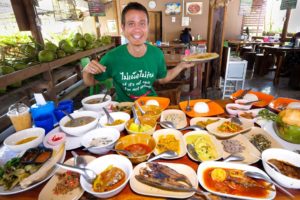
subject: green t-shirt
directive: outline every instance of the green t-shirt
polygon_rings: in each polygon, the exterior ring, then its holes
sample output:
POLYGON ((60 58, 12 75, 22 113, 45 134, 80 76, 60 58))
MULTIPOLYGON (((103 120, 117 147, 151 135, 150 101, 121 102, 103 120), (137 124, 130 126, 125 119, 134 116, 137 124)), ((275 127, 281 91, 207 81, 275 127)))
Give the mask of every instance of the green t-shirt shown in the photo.
POLYGON ((101 59, 100 64, 106 66, 106 72, 99 74, 95 75, 95 79, 99 81, 104 80, 108 78, 112 78, 114 86, 116 90, 117 97, 117 101, 123 102, 126 101, 133 101, 141 96, 156 96, 156 93, 153 87, 153 83, 158 79, 164 78, 166 76, 167 72, 164 56, 161 50, 151 45, 147 44, 147 50, 144 56, 138 58, 134 57, 129 53, 127 49, 127 45, 122 45, 114 49, 109 52, 101 59))

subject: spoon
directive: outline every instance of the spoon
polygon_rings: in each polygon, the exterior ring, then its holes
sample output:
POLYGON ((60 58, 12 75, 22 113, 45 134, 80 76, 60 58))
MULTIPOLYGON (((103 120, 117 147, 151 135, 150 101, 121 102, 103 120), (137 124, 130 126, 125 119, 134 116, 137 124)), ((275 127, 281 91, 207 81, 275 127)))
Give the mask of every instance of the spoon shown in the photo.
POLYGON ((190 100, 190 96, 188 96, 188 100, 187 104, 186 109, 187 112, 191 111, 190 100))
POLYGON ((187 150, 194 159, 201 162, 203 160, 200 160, 196 151, 195 152, 195 148, 193 144, 187 144, 187 150))
POLYGON ((134 157, 134 156, 130 151, 118 149, 111 149, 111 151, 114 151, 118 153, 124 154, 128 157, 134 157))
POLYGON ((87 164, 86 160, 81 156, 78 155, 75 151, 71 151, 72 156, 73 154, 74 160, 74 166, 79 166, 77 167, 85 168, 85 167, 87 164))
POLYGON ((104 106, 103 109, 107 117, 107 120, 108 124, 113 124, 114 122, 114 120, 111 116, 108 111, 104 106))
POLYGON ((289 192, 284 188, 278 184, 276 182, 272 181, 272 179, 265 175, 261 173, 257 172, 249 171, 245 171, 244 174, 245 175, 249 177, 251 177, 256 179, 260 179, 264 180, 273 184, 286 194, 293 199, 295 199, 295 196, 289 192))
POLYGON ((107 89, 103 98, 102 97, 102 102, 104 102, 106 98, 106 97, 110 92, 111 91, 107 89))
POLYGON ((193 125, 191 126, 190 126, 183 128, 177 130, 195 130, 193 131, 205 130, 203 128, 197 125, 193 125))
POLYGON ((134 103, 136 104, 138 108, 141 113, 142 116, 145 115, 146 112, 142 109, 138 102, 134 103))
POLYGON ((242 123, 240 119, 236 117, 232 117, 231 120, 232 123, 235 123, 239 125, 242 125, 242 123))
POLYGON ((76 172, 82 175, 87 182, 92 184, 94 180, 97 176, 97 175, 93 170, 86 168, 82 168, 69 165, 63 164, 58 162, 57 161, 56 166, 69 170, 76 172))
POLYGON ((139 125, 138 130, 138 132, 141 128, 141 123, 139 119, 134 106, 132 106, 132 110, 134 121, 135 124, 139 125))
MULTIPOLYGON (((278 172, 281 173, 281 172, 276 165, 275 165, 267 160, 266 159, 265 163, 278 172)), ((262 160, 263 159, 259 156, 258 156, 255 154, 251 152, 250 153, 252 156, 257 158, 258 159, 262 160)))
MULTIPOLYGON (((160 122, 156 122, 168 128, 177 129, 174 123, 170 121, 164 121, 160 122)), ((197 125, 194 125, 190 126, 183 128, 177 130, 189 130, 191 129, 196 131, 203 130, 204 130, 204 129, 197 125)))
POLYGON ((231 154, 222 160, 225 162, 236 161, 243 161, 245 159, 244 156, 237 154, 231 154))
POLYGON ((171 150, 167 150, 167 151, 161 153, 149 159, 147 162, 150 162, 156 160, 160 158, 172 158, 177 156, 179 155, 175 152, 171 150))
POLYGON ((76 119, 67 112, 68 111, 63 110, 61 111, 66 115, 72 120, 76 119))
POLYGON ((173 122, 171 121, 160 121, 162 122, 158 122, 156 123, 160 124, 165 127, 169 128, 176 129, 176 128, 173 122))

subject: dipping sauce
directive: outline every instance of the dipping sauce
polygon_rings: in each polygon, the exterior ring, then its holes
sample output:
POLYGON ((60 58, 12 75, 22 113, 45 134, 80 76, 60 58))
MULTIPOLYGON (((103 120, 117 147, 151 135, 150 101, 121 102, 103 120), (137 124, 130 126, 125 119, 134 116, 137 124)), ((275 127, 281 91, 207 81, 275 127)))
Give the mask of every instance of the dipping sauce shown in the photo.
POLYGON ((16 141, 16 145, 19 145, 24 144, 28 142, 32 141, 38 137, 36 136, 31 136, 33 137, 28 137, 17 142, 16 141))
POLYGON ((136 143, 138 144, 132 144, 126 147, 125 146, 125 150, 129 151, 130 152, 135 156, 140 156, 145 155, 151 152, 151 148, 148 145, 140 143, 136 143))
POLYGON ((71 120, 64 124, 66 125, 63 126, 68 127, 77 127, 85 125, 90 123, 91 122, 95 120, 95 118, 93 117, 85 116, 83 117, 76 118, 73 120, 71 120))
POLYGON ((50 151, 44 151, 42 152, 38 155, 34 161, 34 162, 39 163, 43 163, 47 161, 52 155, 52 152, 50 151))

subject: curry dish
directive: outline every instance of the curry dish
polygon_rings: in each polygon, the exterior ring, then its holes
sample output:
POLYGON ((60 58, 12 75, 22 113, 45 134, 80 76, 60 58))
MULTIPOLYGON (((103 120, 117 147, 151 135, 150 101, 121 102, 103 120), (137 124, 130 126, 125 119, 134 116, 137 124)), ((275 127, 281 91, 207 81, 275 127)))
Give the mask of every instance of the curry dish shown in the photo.
POLYGON ((90 123, 91 122, 95 120, 95 118, 93 117, 85 116, 83 117, 76 118, 73 120, 71 120, 64 124, 66 125, 63 126, 68 127, 77 127, 85 125, 90 123))

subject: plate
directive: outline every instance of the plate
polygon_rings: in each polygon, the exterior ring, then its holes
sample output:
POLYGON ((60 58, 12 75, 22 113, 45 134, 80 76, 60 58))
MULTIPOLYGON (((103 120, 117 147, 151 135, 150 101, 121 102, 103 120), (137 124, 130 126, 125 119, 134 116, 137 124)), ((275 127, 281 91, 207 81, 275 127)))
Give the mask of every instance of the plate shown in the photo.
MULTIPOLYGON (((53 166, 55 167, 49 172, 48 176, 41 181, 38 182, 33 184, 26 188, 22 188, 19 186, 14 187, 12 190, 4 190, 4 189, 1 185, 0 188, 0 195, 10 195, 20 193, 31 189, 41 184, 46 181, 53 176, 58 168, 58 167, 53 166)), ((13 152, 6 147, 3 146, 0 150, 1 159, 0 160, 0 166, 2 166, 9 160, 19 155, 18 153, 13 152)), ((66 154, 66 150, 64 150, 64 152, 60 160, 60 162, 63 162, 65 158, 66 154)))
POLYGON ((188 56, 183 57, 182 60, 182 61, 189 62, 202 62, 212 60, 217 58, 220 56, 216 53, 201 53, 197 54, 193 54, 188 56))
POLYGON ((288 98, 286 98, 280 97, 272 101, 271 102, 268 106, 272 109, 278 112, 279 112, 286 108, 289 103, 294 102, 300 102, 299 100, 288 98))
MULTIPOLYGON (((165 190, 164 190, 154 187, 149 186, 138 181, 134 176, 139 174, 139 170, 143 167, 146 167, 146 163, 144 162, 145 163, 141 163, 134 168, 133 173, 133 174, 130 179, 130 186, 133 191, 139 194, 151 196, 162 197, 175 198, 179 198, 181 199, 191 197, 196 192, 176 192, 165 190)), ((158 164, 162 164, 167 166, 188 177, 192 184, 194 188, 198 188, 197 176, 195 172, 192 168, 188 166, 183 164, 171 163, 160 163, 158 164)))
MULTIPOLYGON (((187 125, 187 121, 185 113, 183 111, 176 109, 167 109, 169 110, 164 110, 161 114, 160 122, 165 121, 171 121, 175 125, 176 129, 180 129, 186 127, 187 125)), ((167 127, 162 124, 160 125, 165 128, 170 128, 168 127, 167 127)))
POLYGON ((228 138, 238 134, 241 133, 245 132, 251 129, 254 125, 254 123, 248 120, 247 120, 240 118, 240 120, 242 123, 241 128, 242 126, 242 130, 233 133, 223 132, 219 131, 218 128, 221 124, 227 121, 229 121, 232 119, 223 119, 211 124, 207 125, 206 128, 208 131, 209 132, 213 134, 219 138, 228 138))
MULTIPOLYGON (((82 146, 81 144, 81 140, 83 136, 72 136, 66 133, 66 139, 65 146, 66 150, 72 150, 78 148, 82 146)), ((57 132, 61 132, 59 131, 64 132, 58 127, 56 127, 56 128, 49 132, 50 133, 57 132)), ((45 141, 45 139, 43 143, 45 147, 46 147, 53 148, 48 146, 50 145, 48 145, 45 141)))
MULTIPOLYGON (((243 161, 235 161, 235 163, 240 163, 251 164, 255 163, 260 160, 261 154, 259 150, 248 140, 248 138, 243 135, 240 134, 233 137, 228 140, 237 140, 245 148, 241 153, 237 153, 241 155, 245 158, 243 161)), ((224 159, 230 155, 230 153, 226 152, 223 147, 223 157, 224 159)))
POLYGON ((263 129, 258 127, 252 127, 252 129, 248 132, 243 135, 249 139, 249 142, 251 138, 256 135, 260 134, 262 135, 271 142, 270 147, 271 148, 283 148, 283 146, 276 141, 272 136, 263 129))
MULTIPOLYGON (((178 141, 179 139, 179 153, 177 157, 169 158, 163 158, 166 159, 176 159, 182 157, 186 154, 186 149, 184 145, 184 141, 182 133, 179 131, 174 129, 170 129, 171 128, 167 129, 162 129, 158 130, 153 133, 153 137, 155 140, 157 145, 158 143, 159 136, 164 135, 174 135, 174 136, 178 141)), ((155 151, 154 149, 154 154, 157 155, 159 154, 159 152, 156 145, 155 151)))
POLYGON ((179 103, 180 109, 184 112, 190 117, 204 117, 217 115, 222 114, 224 113, 224 109, 218 104, 213 101, 212 101, 208 99, 199 99, 197 100, 192 100, 190 101, 190 105, 192 108, 192 110, 190 111, 186 111, 187 101, 184 101, 179 103), (198 102, 207 102, 209 108, 209 112, 203 113, 198 113, 193 110, 193 106, 198 102))
MULTIPOLYGON (((200 135, 204 135, 208 136, 210 140, 212 143, 212 145, 210 144, 206 145, 208 146, 213 146, 216 151, 216 155, 217 154, 215 159, 209 159, 212 160, 217 160, 223 157, 223 151, 222 146, 219 140, 217 140, 214 136, 209 134, 207 131, 202 131, 202 130, 200 131, 192 131, 185 134, 184 135, 184 143, 186 147, 188 143, 187 141, 187 137, 189 136, 196 135, 194 136, 200 135)), ((187 152, 189 157, 193 160, 197 162, 199 162, 199 160, 195 159, 189 152, 188 150, 187 152)), ((207 161, 206 159, 205 161, 207 161)))
POLYGON ((268 190, 270 191, 269 192, 266 198, 261 198, 245 196, 236 195, 219 192, 211 189, 205 184, 204 176, 203 176, 205 171, 210 168, 215 168, 213 167, 221 168, 234 169, 251 171, 256 172, 266 175, 264 176, 268 176, 265 172, 261 170, 256 167, 243 164, 228 162, 208 161, 200 164, 197 171, 198 180, 202 187, 208 191, 217 195, 228 197, 228 199, 238 198, 239 199, 247 199, 266 200, 270 200, 275 198, 276 194, 276 190, 274 185, 271 187, 275 190, 273 191, 268 190))
MULTIPOLYGON (((58 181, 58 176, 57 174, 66 172, 67 170, 60 168, 56 173, 48 182, 44 187, 40 193, 38 199, 41 200, 54 200, 52 199, 59 200, 65 200, 67 199, 76 200, 80 198, 84 192, 80 185, 78 188, 77 188, 66 194, 62 195, 56 195, 52 192, 56 185, 58 181)), ((89 162, 96 158, 95 157, 87 155, 83 155, 84 159, 88 162, 89 162)), ((74 164, 74 160, 73 158, 69 158, 64 164, 72 165, 74 164)))
MULTIPOLYGON (((253 103, 253 106, 258 107, 264 107, 268 105, 274 98, 274 96, 264 93, 255 91, 250 90, 252 91, 247 92, 251 94, 255 94, 258 98, 258 99, 262 101, 255 103, 253 103)), ((243 92, 243 90, 239 90, 237 91, 230 96, 231 99, 235 99, 238 96, 243 92)))
MULTIPOLYGON (((191 125, 195 125, 198 124, 196 123, 201 121, 206 122, 208 120, 222 120, 226 118, 214 117, 195 117, 196 118, 192 118, 190 121, 190 125, 193 126, 191 125)), ((203 128, 207 128, 205 127, 207 126, 203 127, 203 128)))
POLYGON ((159 105, 163 110, 167 108, 169 106, 170 100, 169 98, 162 97, 146 96, 144 97, 140 97, 140 98, 136 100, 140 105, 146 105, 147 101, 152 100, 156 100, 159 104, 159 105))

